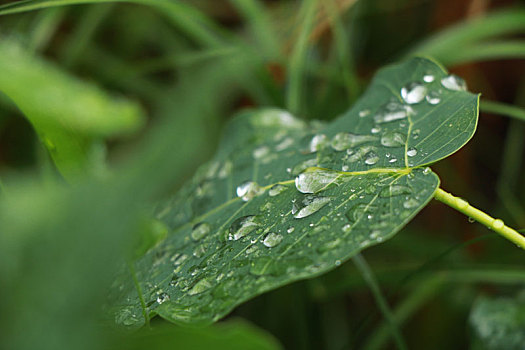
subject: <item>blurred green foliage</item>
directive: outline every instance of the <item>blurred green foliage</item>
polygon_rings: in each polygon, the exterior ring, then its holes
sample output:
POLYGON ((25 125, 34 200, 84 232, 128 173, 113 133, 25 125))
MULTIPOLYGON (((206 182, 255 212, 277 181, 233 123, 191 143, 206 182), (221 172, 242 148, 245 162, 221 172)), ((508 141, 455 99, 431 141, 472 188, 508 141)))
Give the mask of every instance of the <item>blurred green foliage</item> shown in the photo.
MULTIPOLYGON (((0 7, 0 27, 0 133, 0 347, 16 349, 82 349, 127 348, 141 344, 159 348, 175 347, 193 349, 210 340, 219 348, 245 348, 264 349, 279 348, 271 333, 287 348, 309 349, 384 348, 391 340, 358 269, 348 263, 326 275, 285 287, 257 298, 237 308, 232 315, 245 318, 266 331, 226 320, 208 329, 184 330, 155 319, 151 329, 135 335, 120 335, 105 317, 105 296, 115 274, 137 250, 136 242, 152 245, 161 232, 143 223, 153 204, 175 192, 216 147, 219 129, 233 112, 245 106, 274 106, 292 109, 305 119, 330 120, 353 104, 378 67, 414 52, 434 56, 468 81, 470 90, 482 92, 480 125, 473 142, 449 160, 436 166, 445 187, 519 228, 525 227, 524 125, 525 90, 523 52, 524 10, 518 1, 476 1, 380 0, 364 1, 160 0, 94 4, 108 1, 16 1, 0 7), (513 117, 512 121, 493 114, 513 117)), ((474 299, 480 294, 512 295, 524 285, 523 253, 492 235, 470 242, 487 230, 440 205, 431 205, 393 240, 364 253, 393 309, 393 316, 410 348, 461 349, 468 347, 467 319, 474 299)))

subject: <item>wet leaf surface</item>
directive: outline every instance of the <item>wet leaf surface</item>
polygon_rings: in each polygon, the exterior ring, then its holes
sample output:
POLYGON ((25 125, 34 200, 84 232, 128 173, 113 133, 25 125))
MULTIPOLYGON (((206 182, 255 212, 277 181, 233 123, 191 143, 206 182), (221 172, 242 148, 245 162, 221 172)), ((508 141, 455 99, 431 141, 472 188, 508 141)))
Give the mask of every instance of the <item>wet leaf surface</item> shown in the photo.
MULTIPOLYGON (((448 74, 434 62, 418 57, 403 63, 387 67, 379 71, 364 95, 346 114, 328 124, 306 123, 281 110, 269 109, 244 112, 233 119, 225 131, 224 138, 215 158, 199 170, 192 181, 170 200, 158 205, 156 218, 170 228, 167 237, 135 262, 136 276, 149 316, 158 315, 177 323, 209 323, 221 318, 239 304, 261 293, 298 280, 328 272, 364 249, 389 239, 411 220, 430 200, 439 184, 439 178, 426 166, 455 152, 473 136, 477 121, 478 96, 467 92, 463 80, 448 74)), ((144 323, 143 313, 137 290, 129 273, 125 272, 116 279, 111 294, 115 321, 122 326, 137 327, 144 323)))

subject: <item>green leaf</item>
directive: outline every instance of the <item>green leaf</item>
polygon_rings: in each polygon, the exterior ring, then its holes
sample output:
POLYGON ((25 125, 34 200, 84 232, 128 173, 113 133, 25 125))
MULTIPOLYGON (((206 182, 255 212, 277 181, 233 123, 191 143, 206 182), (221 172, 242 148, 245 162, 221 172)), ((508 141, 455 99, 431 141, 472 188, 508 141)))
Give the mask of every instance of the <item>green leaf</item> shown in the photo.
MULTIPOLYGON (((176 196, 158 206, 156 219, 163 221, 170 229, 168 236, 135 263, 136 276, 150 316, 158 314, 171 321, 179 323, 209 323, 225 315, 242 302, 264 292, 292 282, 325 273, 364 249, 389 239, 412 219, 431 199, 439 183, 438 176, 425 166, 448 156, 460 148, 474 135, 477 119, 478 96, 465 91, 460 77, 450 76, 434 62, 421 58, 414 59, 385 68, 378 73, 361 99, 345 114, 329 124, 306 123, 281 110, 268 109, 245 112, 234 118, 225 131, 225 136, 215 158, 199 170, 191 182, 184 186, 176 196)), ((124 273, 116 281, 111 297, 119 323, 132 327, 140 326, 144 321, 138 296, 129 274, 124 273)))
POLYGON ((525 294, 522 293, 515 298, 495 298, 483 297, 477 300, 473 307, 469 318, 471 327, 473 331, 473 349, 496 350, 514 350, 522 349, 525 342, 525 294))
POLYGON ((11 40, 0 40, 0 65, 2 69, 0 76, 0 90, 14 102, 31 123, 42 141, 46 146, 58 168, 67 178, 72 179, 92 171, 101 155, 98 141, 102 138, 132 132, 141 126, 144 118, 141 108, 136 103, 120 98, 112 98, 104 91, 90 84, 81 81, 67 74, 48 62, 34 56, 11 40))
POLYGON ((212 326, 201 328, 179 327, 171 325, 164 325, 151 330, 145 330, 129 337, 117 338, 113 348, 118 349, 126 349, 130 350, 139 349, 161 350, 168 349, 184 349, 201 350, 214 349, 218 350, 222 349, 233 350, 237 349, 242 350, 273 350, 282 349, 282 346, 267 332, 241 320, 232 320, 212 326))

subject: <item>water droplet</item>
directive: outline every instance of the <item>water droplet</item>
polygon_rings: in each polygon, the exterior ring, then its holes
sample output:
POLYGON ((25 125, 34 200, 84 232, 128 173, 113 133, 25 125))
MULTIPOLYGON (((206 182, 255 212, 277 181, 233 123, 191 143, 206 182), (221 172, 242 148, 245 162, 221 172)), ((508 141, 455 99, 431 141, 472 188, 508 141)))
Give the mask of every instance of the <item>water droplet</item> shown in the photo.
POLYGON ((435 77, 431 74, 427 74, 423 76, 423 81, 427 83, 430 83, 434 81, 435 79, 435 77))
POLYGON ((343 151, 355 146, 357 146, 367 142, 375 141, 376 137, 368 135, 360 135, 346 132, 342 132, 336 134, 333 138, 331 144, 332 148, 337 151, 343 151))
POLYGON ((361 118, 366 116, 370 114, 370 110, 366 109, 365 110, 361 110, 359 113, 359 117, 361 117, 361 118))
POLYGON ((191 238, 196 241, 200 240, 201 239, 209 233, 211 229, 211 226, 207 223, 197 223, 193 228, 191 234, 191 238))
POLYGON ((439 93, 435 91, 431 91, 426 97, 426 100, 429 104, 434 105, 438 104, 441 100, 440 95, 439 93))
POLYGON ((370 152, 375 152, 377 148, 372 146, 362 146, 349 155, 348 159, 347 159, 349 163, 355 162, 361 159, 370 152))
POLYGON ((158 304, 161 304, 169 300, 170 298, 170 297, 167 293, 163 292, 162 292, 158 294, 156 300, 158 304))
POLYGON ((475 221, 475 219, 471 217, 468 217, 468 222, 470 223, 474 223, 475 221))
POLYGON ((374 116, 374 121, 379 124, 382 123, 386 123, 406 118, 408 113, 407 112, 407 108, 403 105, 397 102, 393 101, 386 104, 381 108, 377 115, 374 116))
POLYGON ((349 170, 349 166, 347 165, 343 165, 341 169, 341 170, 345 172, 349 170))
POLYGON ((318 197, 308 196, 302 200, 300 205, 294 202, 292 209, 292 213, 295 218, 303 218, 311 215, 315 213, 329 203, 331 199, 328 197, 318 197))
POLYGON ((283 236, 277 233, 271 232, 264 237, 263 243, 266 247, 271 248, 276 246, 282 242, 283 236))
POLYGON ((332 250, 336 248, 340 245, 342 239, 338 238, 337 239, 320 244, 317 249, 319 251, 317 252, 323 253, 332 250))
POLYGON ((193 256, 194 256, 198 258, 202 257, 205 254, 206 250, 206 249, 204 245, 200 245, 196 247, 193 252, 193 256))
POLYGON ((297 176, 295 180, 295 185, 298 191, 305 193, 316 193, 326 189, 329 185, 335 182, 341 175, 334 171, 322 169, 314 168, 312 169, 306 169, 306 171, 297 176))
POLYGON ((498 230, 504 227, 504 222, 500 219, 495 219, 492 223, 492 228, 496 230, 498 230))
POLYGON ((383 188, 379 195, 382 197, 390 197, 404 194, 408 194, 412 193, 411 189, 408 186, 402 185, 393 184, 391 185, 383 188))
POLYGON ((275 150, 279 152, 284 150, 290 147, 294 142, 293 138, 287 137, 289 138, 286 138, 281 142, 275 146, 275 150))
POLYGON ((341 265, 341 261, 340 260, 336 260, 335 263, 336 266, 340 266, 341 265))
POLYGON ((237 196, 242 198, 243 201, 247 201, 262 193, 263 191, 259 185, 255 182, 251 181, 246 181, 242 183, 242 184, 238 186, 236 190, 237 196))
POLYGON ((415 129, 412 133, 412 138, 414 139, 418 139, 420 133, 420 129, 415 129))
POLYGON ((228 240, 237 240, 247 235, 256 229, 260 225, 256 220, 256 216, 250 215, 252 216, 247 216, 241 217, 237 219, 231 224, 228 235, 228 240))
POLYGON ((125 308, 123 309, 118 311, 115 315, 115 322, 122 325, 126 326, 130 326, 137 323, 138 319, 137 315, 135 314, 131 308, 125 308))
POLYGON ((461 78, 453 74, 452 74, 441 79, 441 84, 446 88, 450 90, 457 91, 465 91, 467 88, 465 81, 461 78))
POLYGON ((405 135, 399 132, 395 131, 390 131, 384 133, 381 138, 381 144, 386 147, 401 147, 405 145, 406 138, 405 135))
POLYGON ((294 227, 290 227, 287 229, 287 233, 291 233, 296 229, 294 227))
POLYGON ((411 198, 407 200, 403 203, 403 207, 406 209, 409 209, 417 207, 419 204, 419 203, 415 198, 411 198))
POLYGON ((324 148, 327 142, 327 136, 323 134, 318 134, 314 136, 313 136, 310 142, 309 146, 309 150, 311 153, 316 152, 323 148, 324 148))
POLYGON ((427 88, 423 85, 418 83, 411 83, 401 89, 401 95, 405 102, 409 104, 416 104, 420 102, 424 99, 427 92, 427 88))
POLYGON ((219 171, 218 173, 218 177, 221 179, 223 179, 229 176, 231 173, 233 169, 233 163, 227 159, 219 171))
POLYGON ((381 130, 382 129, 378 126, 374 126, 371 130, 372 135, 373 134, 376 134, 380 132, 381 130))
POLYGON ((345 233, 347 233, 351 231, 352 227, 352 225, 350 224, 346 224, 342 227, 342 231, 345 233))
POLYGON ((379 159, 379 156, 374 152, 369 152, 365 157, 365 164, 369 165, 373 165, 377 163, 379 159))
POLYGON ((263 157, 268 155, 270 152, 270 151, 269 147, 265 146, 263 146, 256 148, 253 152, 253 156, 255 159, 259 159, 263 157))
POLYGON ((395 163, 397 160, 397 158, 393 157, 389 160, 389 163, 395 163))
POLYGON ((426 175, 430 174, 431 170, 431 168, 429 167, 425 167, 423 171, 423 174, 426 175))
POLYGON ((194 295, 202 293, 208 290, 213 286, 212 281, 208 278, 204 278, 200 280, 188 291, 189 296, 190 295, 194 295))
POLYGON ((306 160, 299 163, 295 165, 291 171, 292 175, 296 176, 297 175, 304 171, 306 169, 310 167, 315 167, 317 164, 317 158, 313 158, 313 159, 306 160))
POLYGON ((413 148, 409 148, 407 151, 407 156, 412 157, 416 155, 417 155, 417 151, 416 149, 412 147, 413 148))
POLYGON ((269 191, 269 196, 272 197, 276 196, 280 194, 287 189, 286 188, 286 187, 282 185, 278 184, 273 186, 272 186, 269 191))
POLYGON ((371 204, 359 203, 361 204, 357 204, 347 211, 346 215, 348 219, 352 222, 358 221, 361 217, 363 217, 365 213, 370 213, 374 212, 377 208, 377 206, 371 204))

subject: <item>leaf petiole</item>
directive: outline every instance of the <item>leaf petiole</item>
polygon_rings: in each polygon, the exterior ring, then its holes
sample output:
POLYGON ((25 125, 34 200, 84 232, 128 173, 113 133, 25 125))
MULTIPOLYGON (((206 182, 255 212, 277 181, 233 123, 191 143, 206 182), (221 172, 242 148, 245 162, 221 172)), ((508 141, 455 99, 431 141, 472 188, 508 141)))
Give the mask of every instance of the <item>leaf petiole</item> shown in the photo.
POLYGON ((434 195, 434 198, 442 202, 475 220, 514 243, 520 248, 525 249, 525 237, 515 230, 505 225, 501 219, 496 219, 469 204, 468 202, 445 191, 438 187, 434 195))

